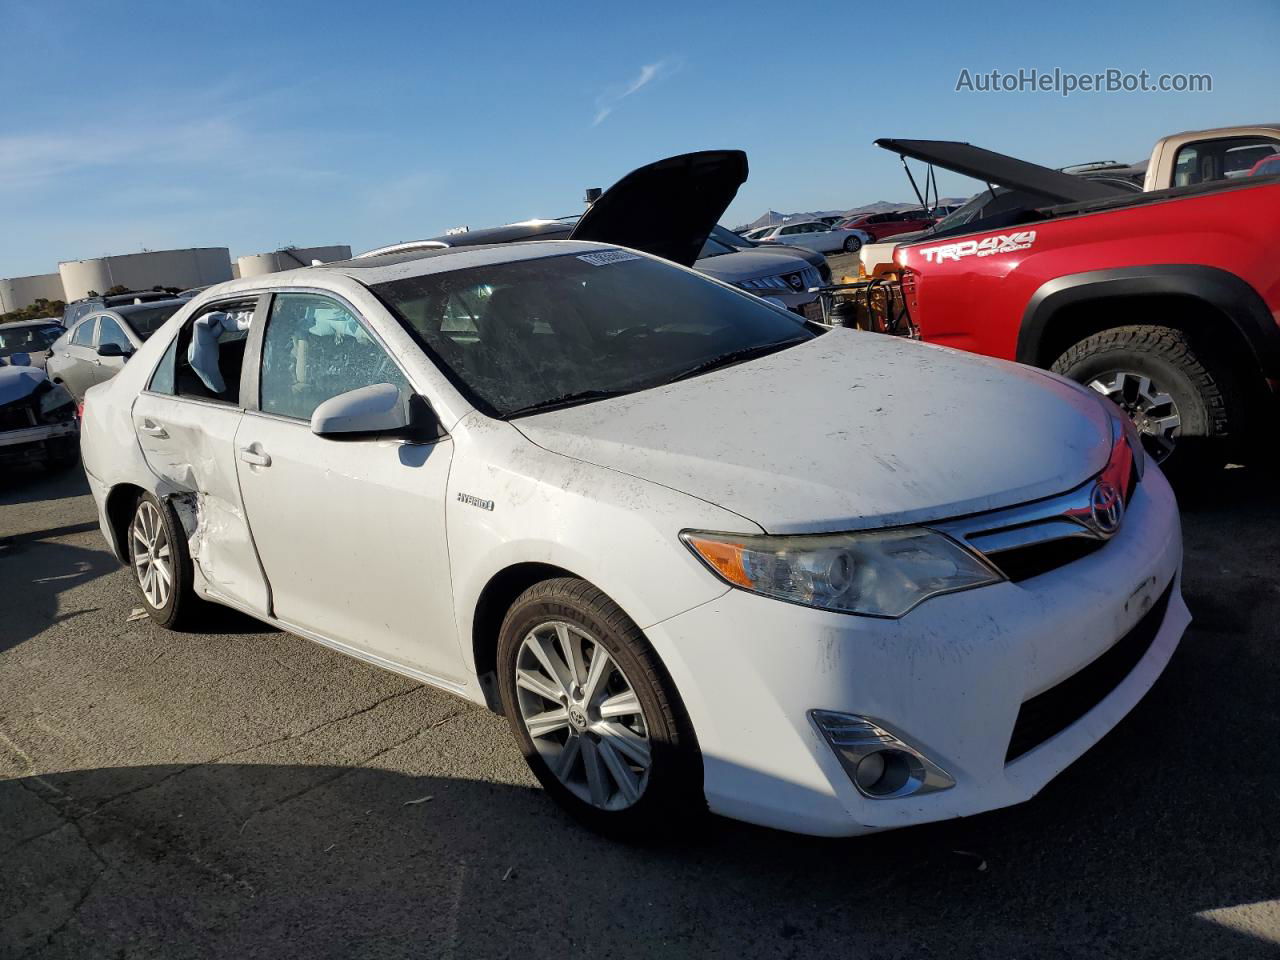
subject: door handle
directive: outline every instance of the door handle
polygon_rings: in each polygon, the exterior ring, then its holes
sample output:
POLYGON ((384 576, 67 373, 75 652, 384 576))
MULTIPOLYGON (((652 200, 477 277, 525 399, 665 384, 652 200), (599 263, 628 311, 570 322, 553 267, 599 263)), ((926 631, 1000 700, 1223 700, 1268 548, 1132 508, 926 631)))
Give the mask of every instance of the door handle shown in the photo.
POLYGON ((271 457, 266 453, 251 447, 242 448, 239 452, 240 459, 244 462, 253 466, 265 467, 269 467, 272 462, 271 457))
POLYGON ((138 426, 139 432, 152 437, 160 439, 167 439, 168 435, 163 426, 149 419, 144 419, 138 426))

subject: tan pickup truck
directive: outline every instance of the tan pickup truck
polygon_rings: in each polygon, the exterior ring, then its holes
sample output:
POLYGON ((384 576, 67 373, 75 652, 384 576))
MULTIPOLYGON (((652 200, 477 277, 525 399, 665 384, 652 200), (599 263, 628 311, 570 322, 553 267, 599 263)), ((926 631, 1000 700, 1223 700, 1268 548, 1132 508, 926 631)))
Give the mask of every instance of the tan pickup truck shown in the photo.
POLYGON ((1142 189, 1146 192, 1246 176, 1258 162, 1280 151, 1280 124, 1257 124, 1186 132, 1164 137, 1156 143, 1150 156, 1142 189))

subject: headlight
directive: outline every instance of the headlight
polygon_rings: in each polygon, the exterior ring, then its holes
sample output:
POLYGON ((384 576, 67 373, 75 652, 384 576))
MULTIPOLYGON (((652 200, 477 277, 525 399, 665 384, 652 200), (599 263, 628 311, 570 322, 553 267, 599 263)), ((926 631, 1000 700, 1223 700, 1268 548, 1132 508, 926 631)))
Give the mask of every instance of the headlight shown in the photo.
POLYGON ((772 276, 770 277, 748 279, 741 282, 739 286, 749 290, 780 290, 789 291, 791 289, 782 276, 772 276))
POLYGON ((897 619, 931 596, 995 583, 1005 578, 978 557, 947 537, 919 527, 870 532, 807 536, 747 536, 689 531, 680 534, 683 541, 716 575, 733 586, 769 597, 828 610, 897 619))

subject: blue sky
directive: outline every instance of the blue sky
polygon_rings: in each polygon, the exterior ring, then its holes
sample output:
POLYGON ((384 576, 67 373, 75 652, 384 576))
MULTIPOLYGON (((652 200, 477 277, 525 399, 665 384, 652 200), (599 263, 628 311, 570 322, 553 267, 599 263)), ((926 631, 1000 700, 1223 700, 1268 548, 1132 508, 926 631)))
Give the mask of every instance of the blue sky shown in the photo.
MULTIPOLYGON (((962 139, 1052 165, 1099 159, 1139 160, 1159 135, 1190 128, 1280 119, 1273 59, 1280 42, 1280 1, 1236 0, 1207 17, 1204 3, 914 3, 487 3, 182 2, 0 0, 0 212, 0 277, 54 271, 59 260, 182 246, 230 246, 233 256, 289 245, 350 244, 357 250, 470 225, 577 212, 584 186, 606 185, 641 163, 685 150, 738 146, 749 153, 752 174, 724 220, 741 223, 765 211, 831 208, 912 197, 896 158, 870 145, 877 136, 962 139), (1084 94, 955 92, 959 72, 1028 68, 1211 73, 1213 93, 1084 94)), ((972 193, 972 181, 942 177, 943 193, 972 193)))

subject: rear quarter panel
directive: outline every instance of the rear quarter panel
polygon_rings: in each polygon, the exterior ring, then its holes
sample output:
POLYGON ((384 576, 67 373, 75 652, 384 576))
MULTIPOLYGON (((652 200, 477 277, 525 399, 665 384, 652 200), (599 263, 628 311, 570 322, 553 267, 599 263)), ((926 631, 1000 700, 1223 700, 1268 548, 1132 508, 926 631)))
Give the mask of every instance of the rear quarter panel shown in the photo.
POLYGON ((1018 334, 1026 307, 1039 288, 1051 280, 1088 271, 1158 264, 1194 264, 1219 268, 1240 277, 1262 296, 1275 319, 1280 323, 1280 257, 1275 253, 1280 226, 1280 184, 1163 201, 1124 209, 1071 216, 1028 225, 904 245, 896 253, 907 274, 908 306, 924 340, 1001 358, 1015 359, 1018 334), (982 255, 981 243, 991 238, 1031 232, 1033 236, 1022 250, 982 255), (937 252, 947 244, 966 244, 957 258, 937 252))

